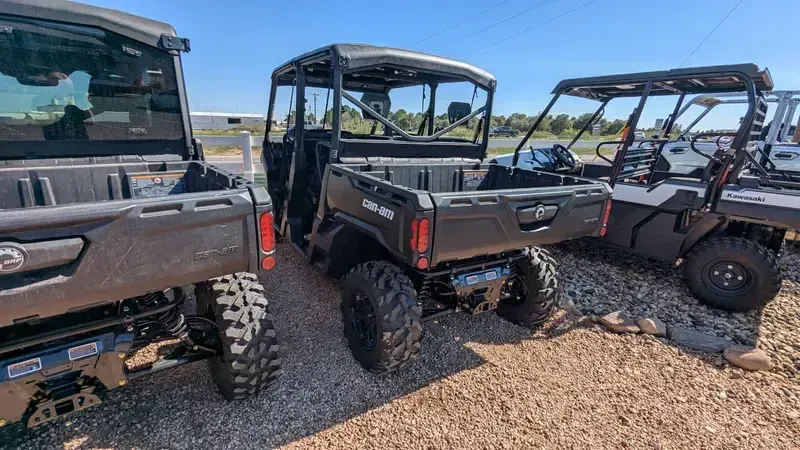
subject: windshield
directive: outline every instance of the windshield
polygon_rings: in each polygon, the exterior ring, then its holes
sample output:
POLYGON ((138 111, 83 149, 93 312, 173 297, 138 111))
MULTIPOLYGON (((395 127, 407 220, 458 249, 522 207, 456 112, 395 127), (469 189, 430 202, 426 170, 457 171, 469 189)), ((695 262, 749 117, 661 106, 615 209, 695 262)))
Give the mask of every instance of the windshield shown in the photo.
POLYGON ((0 128, 0 141, 103 141, 136 140, 177 140, 183 137, 180 105, 173 57, 167 53, 100 29, 0 16, 0 128))

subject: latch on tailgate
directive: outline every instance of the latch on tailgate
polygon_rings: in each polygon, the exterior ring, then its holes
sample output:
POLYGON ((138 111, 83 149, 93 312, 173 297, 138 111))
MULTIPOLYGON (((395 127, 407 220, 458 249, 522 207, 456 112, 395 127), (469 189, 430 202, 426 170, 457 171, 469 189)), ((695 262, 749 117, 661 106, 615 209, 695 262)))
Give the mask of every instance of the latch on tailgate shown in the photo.
POLYGON ((556 214, 558 210, 558 206, 548 206, 539 204, 532 207, 525 208, 521 208, 516 211, 517 219, 520 225, 529 224, 535 222, 551 220, 556 214))

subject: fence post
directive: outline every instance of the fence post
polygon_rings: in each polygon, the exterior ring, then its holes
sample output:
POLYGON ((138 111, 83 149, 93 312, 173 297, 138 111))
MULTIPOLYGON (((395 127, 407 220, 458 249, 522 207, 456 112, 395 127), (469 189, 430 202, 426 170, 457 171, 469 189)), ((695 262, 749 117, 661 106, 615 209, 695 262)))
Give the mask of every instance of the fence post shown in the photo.
POLYGON ((254 181, 253 172, 253 166, 252 149, 250 137, 250 132, 246 131, 242 131, 240 134, 241 138, 241 145, 243 152, 243 163, 244 177, 250 181, 254 181))

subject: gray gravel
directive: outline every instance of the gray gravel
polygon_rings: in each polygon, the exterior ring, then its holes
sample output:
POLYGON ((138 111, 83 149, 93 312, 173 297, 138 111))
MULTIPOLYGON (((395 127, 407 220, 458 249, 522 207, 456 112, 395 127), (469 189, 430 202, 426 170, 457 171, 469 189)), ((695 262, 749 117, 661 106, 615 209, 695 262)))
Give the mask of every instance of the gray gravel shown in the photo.
POLYGON ((680 268, 672 264, 660 263, 581 241, 575 241, 554 246, 550 249, 559 264, 559 270, 566 292, 580 310, 587 314, 601 315, 620 310, 632 318, 657 317, 671 327, 683 327, 730 340, 736 343, 758 346, 767 352, 776 366, 775 372, 794 381, 800 380, 800 251, 789 249, 781 260, 785 280, 781 291, 777 298, 760 311, 732 313, 707 307, 694 298, 680 278, 680 268))
MULTIPOLYGON (((287 244, 279 245, 279 266, 262 280, 272 291, 272 306, 281 343, 284 375, 273 390, 243 402, 228 403, 217 393, 204 362, 139 379, 126 388, 110 392, 101 406, 28 431, 12 426, 0 432, 0 445, 5 448, 270 448, 285 445, 298 448, 479 448, 483 447, 540 448, 790 448, 800 441, 800 383, 789 367, 797 367, 799 303, 793 291, 799 273, 789 271, 788 291, 762 313, 730 314, 709 310, 692 299, 670 267, 575 243, 554 247, 565 290, 581 310, 597 314, 623 308, 630 317, 655 316, 669 324, 690 326, 744 343, 764 342, 773 360, 787 357, 792 366, 781 365, 772 373, 746 373, 729 365, 720 357, 689 353, 651 336, 613 335, 564 312, 537 334, 510 324, 490 313, 478 316, 456 315, 425 325, 422 356, 399 375, 379 377, 367 373, 351 358, 341 331, 338 283, 315 274, 287 244)), ((796 265, 796 255, 787 259, 796 265)))

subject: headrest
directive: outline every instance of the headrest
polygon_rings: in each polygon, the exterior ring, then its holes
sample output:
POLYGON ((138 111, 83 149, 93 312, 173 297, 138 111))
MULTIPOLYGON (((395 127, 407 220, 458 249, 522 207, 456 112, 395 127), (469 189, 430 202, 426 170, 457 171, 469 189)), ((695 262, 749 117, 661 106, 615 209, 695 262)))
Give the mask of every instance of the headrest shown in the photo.
POLYGON ((465 117, 472 113, 471 106, 469 103, 463 102, 452 102, 448 107, 448 118, 450 125, 465 117))
MULTIPOLYGON (((361 98, 360 101, 382 116, 387 117, 391 108, 391 100, 388 94, 374 93, 364 93, 361 98)), ((371 120, 375 118, 366 111, 362 111, 364 119, 371 120)))

